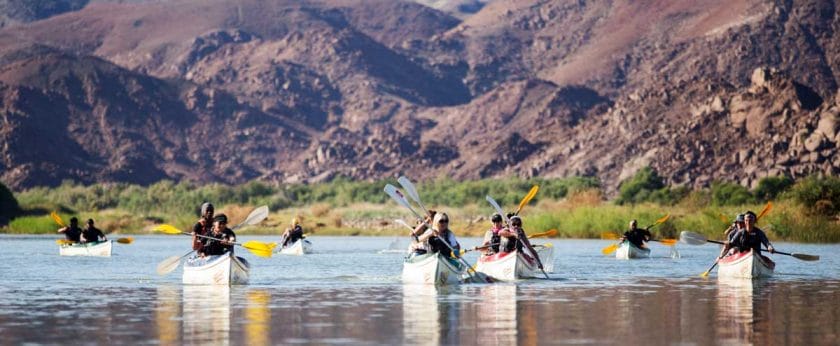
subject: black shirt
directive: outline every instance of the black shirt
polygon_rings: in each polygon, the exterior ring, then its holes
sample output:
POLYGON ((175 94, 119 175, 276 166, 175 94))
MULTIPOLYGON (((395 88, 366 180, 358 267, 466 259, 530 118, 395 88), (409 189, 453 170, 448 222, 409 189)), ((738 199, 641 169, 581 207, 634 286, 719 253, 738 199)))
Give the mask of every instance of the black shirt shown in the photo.
POLYGON ((649 241, 652 237, 650 232, 646 229, 634 228, 624 233, 624 237, 630 242, 637 247, 642 248, 645 241, 649 241))
MULTIPOLYGON (((233 252, 233 245, 228 245, 222 244, 220 240, 205 238, 203 238, 203 248, 201 251, 203 254, 211 256, 214 255, 220 255, 224 254, 228 252, 233 252)), ((221 239, 230 241, 235 239, 236 236, 234 232, 228 228, 225 228, 221 233, 214 233, 212 232, 206 236, 208 236, 221 239)))
POLYGON ((74 242, 80 242, 80 240, 82 233, 82 229, 77 226, 76 227, 70 226, 68 226, 64 228, 63 233, 64 233, 67 240, 74 242))
POLYGON ((91 226, 88 226, 82 233, 82 238, 87 242, 95 242, 99 241, 100 237, 104 239, 105 237, 104 233, 99 229, 95 227, 91 226))

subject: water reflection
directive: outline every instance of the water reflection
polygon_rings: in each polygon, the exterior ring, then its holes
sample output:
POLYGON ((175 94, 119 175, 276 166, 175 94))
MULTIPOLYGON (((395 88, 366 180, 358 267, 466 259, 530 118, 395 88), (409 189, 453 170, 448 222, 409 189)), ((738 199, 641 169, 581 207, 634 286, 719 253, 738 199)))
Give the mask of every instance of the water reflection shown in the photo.
POLYGON ((269 309, 269 303, 271 300, 271 295, 268 290, 260 289, 253 289, 247 292, 247 296, 248 304, 245 309, 245 332, 247 339, 245 344, 253 346, 263 346, 271 344, 269 340, 271 321, 271 313, 269 309))
POLYGON ((438 290, 448 289, 446 288, 439 288, 432 285, 421 285, 405 284, 403 288, 403 342, 406 344, 441 344, 440 304, 438 302, 438 290))
POLYGON ((180 300, 180 288, 173 286, 162 286, 157 288, 157 296, 155 314, 155 318, 157 329, 158 339, 161 345, 172 345, 180 343, 180 327, 178 322, 181 311, 180 300))
POLYGON ((230 286, 212 286, 184 285, 183 290, 183 337, 185 343, 198 344, 229 345, 231 307, 230 302, 230 286))
POLYGON ((479 344, 515 344, 517 340, 517 305, 516 301, 517 287, 515 284, 500 284, 480 287, 478 295, 481 301, 477 303, 477 307, 476 316, 478 320, 477 326, 478 328, 476 338, 479 344))
POLYGON ((718 339, 728 343, 745 344, 753 344, 763 328, 761 319, 757 317, 760 309, 768 309, 767 304, 762 304, 760 300, 762 287, 766 285, 766 280, 736 279, 720 279, 718 283, 717 300, 717 309, 718 313, 717 320, 721 327, 718 331, 718 339))

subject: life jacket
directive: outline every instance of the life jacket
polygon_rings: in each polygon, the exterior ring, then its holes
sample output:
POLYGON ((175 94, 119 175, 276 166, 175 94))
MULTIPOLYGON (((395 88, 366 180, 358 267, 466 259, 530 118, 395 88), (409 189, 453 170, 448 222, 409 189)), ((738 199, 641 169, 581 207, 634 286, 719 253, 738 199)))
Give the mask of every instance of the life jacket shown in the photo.
POLYGON ((498 253, 500 248, 501 237, 499 233, 500 233, 503 228, 497 228, 493 227, 489 230, 492 234, 490 238, 490 240, 491 248, 494 253, 498 253))
POLYGON ((104 237, 104 235, 102 231, 97 228, 93 227, 88 227, 90 228, 86 228, 83 232, 82 235, 87 242, 98 242, 100 238, 101 237, 99 236, 104 237))
POLYGON ((82 229, 77 226, 78 227, 67 226, 67 228, 64 233, 67 240, 69 240, 73 242, 79 242, 81 241, 82 229))
MULTIPOLYGON (((205 238, 204 246, 202 252, 206 255, 220 255, 224 254, 228 252, 233 252, 235 246, 222 244, 220 240, 212 239, 205 238)), ((223 231, 218 234, 210 233, 207 235, 213 237, 228 240, 236 237, 233 231, 227 228, 226 227, 223 231)))

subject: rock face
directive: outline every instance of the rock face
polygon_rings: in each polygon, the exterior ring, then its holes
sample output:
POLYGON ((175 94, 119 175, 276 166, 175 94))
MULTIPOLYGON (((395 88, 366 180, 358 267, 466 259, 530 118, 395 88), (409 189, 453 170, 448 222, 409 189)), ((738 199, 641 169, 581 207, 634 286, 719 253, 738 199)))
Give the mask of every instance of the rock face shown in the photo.
POLYGON ((417 178, 453 177, 459 179, 507 176, 598 176, 609 192, 643 166, 652 166, 671 184, 705 186, 715 180, 736 181, 748 186, 769 175, 837 174, 840 163, 835 154, 839 145, 837 80, 840 70, 837 10, 832 1, 771 2, 754 0, 676 2, 666 7, 638 1, 425 1, 458 17, 413 3, 384 0, 206 0, 102 2, 95 1, 78 11, 0 29, 0 180, 15 188, 57 184, 66 179, 149 183, 162 179, 236 183, 252 179, 281 182, 323 181, 342 175, 357 179, 379 179, 405 173, 417 178))

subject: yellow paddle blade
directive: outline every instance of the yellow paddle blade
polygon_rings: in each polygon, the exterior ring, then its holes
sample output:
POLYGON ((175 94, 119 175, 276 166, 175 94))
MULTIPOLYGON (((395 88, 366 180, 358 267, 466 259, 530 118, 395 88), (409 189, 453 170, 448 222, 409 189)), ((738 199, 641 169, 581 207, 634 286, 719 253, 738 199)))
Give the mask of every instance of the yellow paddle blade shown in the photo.
POLYGON ((51 218, 60 226, 62 227, 66 227, 66 226, 60 216, 54 211, 50 213, 51 218))
POLYGON ((515 213, 515 214, 519 214, 519 213, 524 207, 526 205, 530 202, 537 193, 539 189, 539 185, 534 185, 530 190, 526 196, 522 199, 515 213))
POLYGON ((616 243, 602 249, 602 252, 604 255, 608 255, 612 253, 618 249, 620 243, 616 243))
POLYGON ((181 230, 171 225, 167 224, 162 224, 153 228, 154 231, 158 231, 169 234, 181 234, 182 232, 181 230))
POLYGON ((551 243, 545 243, 547 244, 542 244, 543 247, 552 248, 553 246, 553 244, 551 243))
POLYGON ((730 221, 726 216, 721 213, 719 213, 719 217, 721 221, 725 223, 729 223, 730 221))
POLYGON ((619 238, 619 235, 616 234, 612 232, 602 232, 600 236, 601 238, 602 239, 615 240, 619 238))
POLYGON ((671 246, 675 245, 677 242, 677 240, 675 239, 660 239, 656 241, 658 241, 664 245, 671 246))
POLYGON ((252 253, 260 257, 272 257, 273 249, 269 244, 264 243, 257 241, 251 241, 245 242, 242 246, 247 249, 252 253))
POLYGON ((56 242, 56 244, 61 245, 67 245, 75 243, 76 242, 70 241, 72 240, 62 239, 57 239, 56 242))
POLYGON ((528 238, 534 238, 549 237, 554 236, 559 232, 555 229, 551 229, 551 230, 539 233, 534 234, 532 235, 528 235, 528 238))
POLYGON ((773 205, 771 201, 768 201, 768 202, 764 208, 762 210, 757 217, 757 220, 764 216, 765 215, 772 209, 773 205))
POLYGON ((121 237, 123 238, 119 238, 116 240, 118 243, 125 244, 129 244, 133 243, 134 240, 133 237, 121 237))
POLYGON ((709 273, 709 271, 705 271, 698 276, 702 277, 708 277, 709 273))
POLYGON ((656 220, 655 224, 660 224, 665 222, 670 218, 670 214, 668 214, 663 217, 657 220, 656 220))

